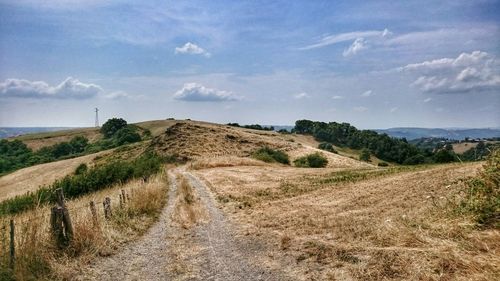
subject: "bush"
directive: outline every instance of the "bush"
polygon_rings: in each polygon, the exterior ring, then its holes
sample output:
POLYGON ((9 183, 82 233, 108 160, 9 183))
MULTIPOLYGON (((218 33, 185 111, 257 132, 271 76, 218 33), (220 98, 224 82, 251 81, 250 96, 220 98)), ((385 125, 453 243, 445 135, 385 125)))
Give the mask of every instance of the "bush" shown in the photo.
POLYGON ((338 151, 336 151, 331 143, 323 142, 324 143, 320 143, 318 146, 319 149, 327 151, 334 153, 338 153, 338 151))
POLYGON ((455 153, 453 151, 444 149, 439 151, 434 155, 434 161, 437 163, 446 163, 453 162, 457 161, 457 157, 455 153))
POLYGON ((476 177, 471 179, 466 182, 467 186, 466 195, 463 199, 460 205, 460 210, 464 212, 469 213, 475 216, 477 222, 485 227, 492 226, 496 228, 500 228, 500 149, 495 149, 490 155, 487 162, 484 166, 484 170, 476 177))
POLYGON ((425 157, 423 155, 419 154, 417 155, 416 155, 406 159, 403 163, 403 165, 414 165, 421 164, 425 162, 425 157))
POLYGON ((289 165, 288 164, 290 163, 289 158, 289 157, 285 152, 277 150, 274 150, 268 147, 263 147, 253 153, 252 157, 259 160, 270 163, 275 162, 276 162, 289 165))
POLYGON ((87 172, 88 168, 88 166, 84 163, 81 164, 76 168, 74 173, 75 175, 79 175, 84 173, 87 172))
POLYGON ((366 149, 363 149, 361 152, 361 154, 359 158, 362 161, 370 162, 371 161, 370 158, 370 150, 366 149))
POLYGON ((378 165, 380 167, 385 167, 389 166, 389 164, 385 162, 379 162, 378 165))
POLYGON ((32 192, 0 202, 0 215, 5 214, 13 214, 32 209, 39 204, 55 203, 55 189, 62 188, 65 194, 68 199, 74 198, 109 187, 117 183, 123 183, 133 178, 139 178, 141 177, 146 179, 161 170, 162 162, 160 157, 153 153, 146 153, 129 162, 121 161, 117 161, 94 167, 82 173, 68 176, 56 181, 51 186, 44 186, 33 193, 32 192))
POLYGON ((304 167, 319 168, 326 167, 328 163, 328 161, 326 157, 320 153, 316 152, 317 153, 310 154, 299 158, 294 161, 295 166, 300 167, 304 167))
POLYGON ((116 144, 118 145, 122 145, 137 142, 141 140, 141 136, 131 127, 129 126, 125 126, 127 127, 122 128, 115 133, 114 137, 116 140, 116 144))
POLYGON ((101 128, 100 131, 103 134, 105 138, 109 138, 111 137, 117 132, 121 129, 127 126, 127 122, 124 119, 120 118, 113 118, 106 121, 101 128))

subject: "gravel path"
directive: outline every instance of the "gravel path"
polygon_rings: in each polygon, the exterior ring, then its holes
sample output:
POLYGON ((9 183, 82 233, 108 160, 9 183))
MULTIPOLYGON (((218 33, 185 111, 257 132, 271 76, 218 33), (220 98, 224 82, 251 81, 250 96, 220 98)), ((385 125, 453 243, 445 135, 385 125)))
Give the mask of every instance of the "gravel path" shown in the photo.
POLYGON ((167 229, 170 227, 170 216, 174 206, 177 184, 174 177, 169 172, 170 185, 167 204, 160 216, 159 221, 152 226, 144 236, 139 240, 130 244, 120 252, 112 256, 100 259, 96 263, 91 265, 86 271, 78 280, 119 280, 123 281, 128 280, 169 280, 164 269, 167 265, 168 240, 166 238, 167 229))
POLYGON ((264 257, 266 250, 266 245, 260 242, 245 236, 238 235, 234 228, 226 219, 221 210, 216 207, 216 203, 206 185, 189 172, 184 172, 184 174, 189 180, 191 185, 199 197, 206 210, 209 218, 207 223, 201 223, 191 229, 191 237, 193 244, 197 246, 198 254, 190 261, 197 265, 198 273, 196 277, 189 279, 196 280, 291 280, 283 275, 278 269, 267 266, 264 257))

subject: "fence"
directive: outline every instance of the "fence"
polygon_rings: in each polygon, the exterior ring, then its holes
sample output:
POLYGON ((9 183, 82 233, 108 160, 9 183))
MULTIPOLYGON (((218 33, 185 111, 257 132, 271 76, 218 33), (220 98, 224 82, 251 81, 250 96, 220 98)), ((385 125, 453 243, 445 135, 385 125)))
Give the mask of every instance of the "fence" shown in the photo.
POLYGON ((35 225, 41 226, 35 232, 44 231, 48 232, 52 241, 57 247, 61 249, 68 246, 73 238, 74 232, 72 221, 72 217, 80 216, 84 213, 90 214, 92 222, 94 228, 104 227, 113 216, 113 209, 126 207, 134 196, 134 189, 120 189, 118 196, 105 197, 101 205, 92 200, 85 204, 79 206, 67 207, 62 189, 57 189, 57 204, 50 209, 50 213, 44 213, 31 216, 23 219, 22 217, 17 219, 11 218, 0 222, 0 266, 7 266, 13 271, 16 265, 16 251, 19 245, 24 245, 30 239, 36 238, 36 234, 29 230, 37 227, 35 225), (101 214, 104 220, 100 219, 101 214))

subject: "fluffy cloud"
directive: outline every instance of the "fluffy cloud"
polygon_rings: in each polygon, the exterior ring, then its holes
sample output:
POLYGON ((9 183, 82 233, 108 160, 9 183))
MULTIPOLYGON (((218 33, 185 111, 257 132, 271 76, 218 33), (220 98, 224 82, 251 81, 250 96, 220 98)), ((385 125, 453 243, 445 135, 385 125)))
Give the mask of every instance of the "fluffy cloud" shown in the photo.
POLYGON ((235 95, 230 92, 218 90, 217 89, 207 88, 199 84, 195 83, 185 83, 182 88, 173 95, 174 99, 186 101, 200 102, 203 101, 213 102, 234 101, 242 99, 235 95))
POLYGON ((89 84, 83 83, 76 79, 69 76, 66 80, 55 86, 51 86, 47 83, 43 81, 32 81, 21 79, 8 79, 1 83, 0 84, 0 97, 34 98, 46 98, 69 99, 85 99, 94 97, 99 94, 103 93, 103 89, 99 86, 94 84, 89 84))
POLYGON ((211 54, 202 48, 197 45, 190 42, 187 42, 186 44, 181 47, 176 47, 175 50, 175 54, 187 54, 202 55, 208 58, 212 55, 211 54))
POLYGON ((295 94, 294 97, 293 95, 294 99, 298 99, 309 98, 310 96, 310 95, 304 92, 300 92, 302 93, 295 94))
POLYGON ((332 99, 337 100, 343 99, 345 97, 337 95, 335 96, 333 96, 332 99))
POLYGON ((418 77, 411 85, 419 89, 424 92, 435 93, 473 93, 487 90, 500 91, 500 77, 499 72, 500 68, 498 63, 494 57, 485 52, 477 51, 470 53, 462 53, 456 58, 444 58, 412 64, 399 68, 399 70, 408 73, 418 75, 418 77))
POLYGON ((362 50, 367 48, 366 41, 365 42, 364 38, 357 38, 349 47, 349 48, 344 50, 343 55, 345 57, 355 55, 362 50))

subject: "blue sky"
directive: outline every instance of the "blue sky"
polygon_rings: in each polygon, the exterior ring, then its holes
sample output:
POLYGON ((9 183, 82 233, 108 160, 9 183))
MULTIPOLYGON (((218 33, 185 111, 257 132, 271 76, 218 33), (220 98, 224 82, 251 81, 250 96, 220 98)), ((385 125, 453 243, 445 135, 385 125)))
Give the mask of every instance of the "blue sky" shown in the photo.
POLYGON ((469 1, 168 1, 72 0, 0 0, 0 126, 93 126, 93 107, 100 107, 101 119, 119 116, 131 122, 172 117, 197 119, 224 123, 228 122, 274 124, 292 124, 296 119, 348 122, 362 128, 383 128, 399 126, 440 127, 500 127, 500 2, 487 0, 469 1))

